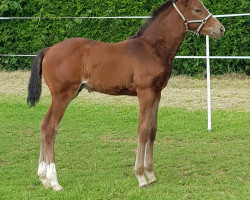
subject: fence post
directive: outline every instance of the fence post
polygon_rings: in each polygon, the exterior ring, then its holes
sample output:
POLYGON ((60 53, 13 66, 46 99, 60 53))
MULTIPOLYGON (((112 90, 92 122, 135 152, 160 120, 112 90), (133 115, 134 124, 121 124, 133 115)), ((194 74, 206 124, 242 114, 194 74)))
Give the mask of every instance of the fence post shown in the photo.
POLYGON ((209 42, 209 36, 206 36, 206 53, 207 69, 207 121, 208 119, 207 130, 210 131, 211 131, 212 127, 211 126, 211 87, 210 70, 210 59, 209 42))

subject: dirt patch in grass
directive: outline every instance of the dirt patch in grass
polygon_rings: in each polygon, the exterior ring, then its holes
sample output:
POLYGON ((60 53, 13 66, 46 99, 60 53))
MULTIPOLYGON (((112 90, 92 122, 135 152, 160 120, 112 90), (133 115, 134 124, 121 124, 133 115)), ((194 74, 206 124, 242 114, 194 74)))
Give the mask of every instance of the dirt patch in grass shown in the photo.
MULTIPOLYGON (((211 87, 212 109, 234 109, 244 111, 250 111, 250 77, 242 75, 230 74, 232 75, 227 75, 212 77, 211 83, 211 87)), ((175 76, 170 79, 168 86, 162 92, 161 106, 180 107, 193 110, 196 109, 206 109, 207 104, 206 99, 206 79, 197 79, 184 76, 175 76)), ((26 71, 4 72, 0 71, 0 94, 11 95, 18 95, 27 96, 27 88, 30 72, 26 71)), ((85 104, 86 102, 122 104, 127 104, 132 105, 137 104, 137 97, 121 96, 111 96, 98 93, 88 93, 87 90, 83 90, 74 102, 75 103, 85 104)), ((43 81, 43 88, 42 97, 51 95, 45 83, 43 81)))

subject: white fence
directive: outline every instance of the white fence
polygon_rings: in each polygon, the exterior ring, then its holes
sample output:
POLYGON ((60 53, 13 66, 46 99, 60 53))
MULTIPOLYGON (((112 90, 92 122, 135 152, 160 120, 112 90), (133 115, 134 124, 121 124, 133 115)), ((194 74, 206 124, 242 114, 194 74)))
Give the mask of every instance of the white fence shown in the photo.
MULTIPOLYGON (((174 58, 181 59, 206 59, 207 63, 207 111, 208 121, 207 130, 210 131, 212 130, 211 115, 211 92, 210 87, 211 89, 210 74, 210 59, 250 59, 250 56, 210 56, 209 45, 209 38, 210 37, 206 36, 206 56, 177 56, 174 58)), ((48 19, 144 19, 151 18, 148 16, 121 16, 119 17, 48 17, 50 18, 42 17, 0 17, 0 20, 13 20, 17 19, 26 20, 39 19, 37 20, 48 19)), ((231 17, 250 16, 250 13, 246 13, 244 14, 236 14, 218 15, 214 15, 214 17, 219 18, 231 17)), ((18 55, 0 54, 0 58, 2 56, 7 56, 18 57, 16 56, 23 57, 33 57, 37 55, 18 55)))

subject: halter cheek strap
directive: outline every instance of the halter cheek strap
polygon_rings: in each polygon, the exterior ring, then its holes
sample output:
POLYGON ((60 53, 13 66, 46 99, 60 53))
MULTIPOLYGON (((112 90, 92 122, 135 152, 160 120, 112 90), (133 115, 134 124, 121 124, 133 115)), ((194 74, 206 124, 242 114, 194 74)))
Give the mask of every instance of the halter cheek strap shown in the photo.
POLYGON ((191 32, 195 34, 198 38, 200 35, 200 31, 204 25, 205 25, 207 21, 212 15, 210 12, 209 15, 205 18, 201 20, 190 20, 188 21, 183 15, 177 7, 175 3, 173 1, 173 5, 176 10, 183 20, 185 25, 186 29, 187 32, 191 32), (199 27, 198 27, 196 31, 190 30, 188 25, 191 23, 201 23, 199 27))

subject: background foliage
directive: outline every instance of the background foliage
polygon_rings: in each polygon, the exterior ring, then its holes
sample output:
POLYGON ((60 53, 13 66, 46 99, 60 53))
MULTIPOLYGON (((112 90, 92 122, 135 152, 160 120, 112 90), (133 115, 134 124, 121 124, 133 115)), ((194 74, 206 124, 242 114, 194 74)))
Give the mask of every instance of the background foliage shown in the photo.
MULTIPOLYGON (((39 50, 47 46, 50 46, 62 40, 74 37, 83 37, 106 42, 117 42, 125 39, 129 36, 135 34, 144 21, 139 19, 50 19, 50 17, 58 17, 73 16, 77 17, 84 16, 146 16, 155 8, 165 1, 161 0, 141 0, 137 1, 131 0, 84 0, 70 0, 72 1, 60 0, 55 1, 47 0, 34 0, 30 1, 24 0, 2 0, 0 4, 0 16, 25 17, 29 16, 38 17, 45 17, 41 20, 0 20, 0 53, 5 54, 34 54, 39 50)), ((226 28, 226 35, 220 40, 211 41, 211 55, 231 56, 248 56, 249 52, 249 17, 235 17, 233 18, 220 18, 220 20, 226 28)), ((217 0, 216 3, 212 0, 203 0, 204 3, 214 15, 220 14, 243 13, 249 12, 250 5, 250 1, 246 0, 217 0)), ((250 62, 247 60, 212 60, 212 74, 219 74, 237 72, 242 72, 250 75, 250 62)), ((191 59, 193 60, 176 59, 174 63, 174 74, 185 74, 195 76, 205 74, 205 60, 191 59)), ((187 35, 178 55, 205 55, 205 37, 203 36, 197 39, 194 35, 187 35)), ((29 69, 31 65, 33 58, 27 57, 0 57, 0 70, 6 70, 29 69)))

